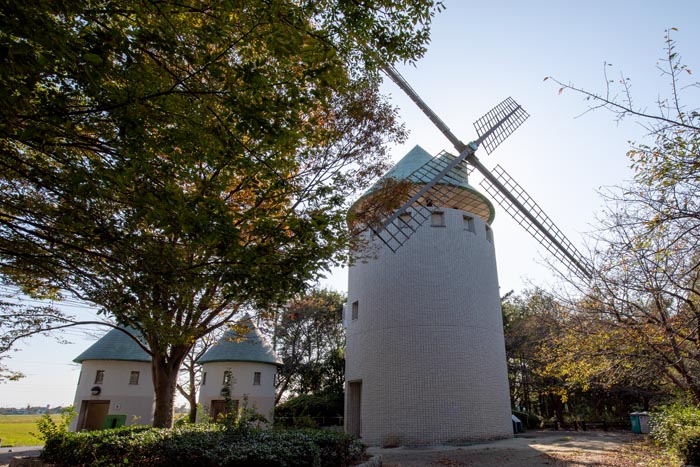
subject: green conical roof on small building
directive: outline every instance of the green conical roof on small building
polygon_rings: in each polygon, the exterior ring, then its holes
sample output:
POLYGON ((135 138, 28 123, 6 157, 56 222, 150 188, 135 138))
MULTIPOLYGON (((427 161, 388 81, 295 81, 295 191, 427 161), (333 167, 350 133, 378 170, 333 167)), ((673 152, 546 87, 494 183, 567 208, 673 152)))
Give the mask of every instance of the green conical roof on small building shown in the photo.
MULTIPOLYGON (((413 183, 427 183, 431 181, 427 175, 410 177, 414 172, 434 157, 421 147, 416 145, 369 189, 350 207, 350 213, 362 204, 363 200, 371 197, 373 192, 379 189, 387 179, 393 179, 398 181, 409 180, 413 183)), ((453 170, 449 176, 450 183, 438 182, 439 184, 454 186, 462 190, 463 195, 457 206, 437 206, 441 207, 453 207, 466 210, 480 216, 486 223, 491 223, 495 215, 495 210, 492 203, 482 194, 468 183, 466 172, 453 170)), ((451 161, 456 157, 451 154, 442 151, 436 158, 451 161)))
POLYGON ((277 365, 281 365, 281 361, 277 357, 273 348, 257 327, 247 315, 239 324, 247 327, 248 331, 240 334, 234 329, 230 329, 226 331, 220 340, 196 361, 199 364, 214 362, 250 362, 265 363, 277 365))
MULTIPOLYGON (((72 361, 79 363, 89 360, 113 360, 126 361, 151 362, 151 356, 138 345, 129 335, 118 329, 112 329, 72 361)), ((126 327, 126 330, 138 338, 141 335, 135 329, 126 327)))

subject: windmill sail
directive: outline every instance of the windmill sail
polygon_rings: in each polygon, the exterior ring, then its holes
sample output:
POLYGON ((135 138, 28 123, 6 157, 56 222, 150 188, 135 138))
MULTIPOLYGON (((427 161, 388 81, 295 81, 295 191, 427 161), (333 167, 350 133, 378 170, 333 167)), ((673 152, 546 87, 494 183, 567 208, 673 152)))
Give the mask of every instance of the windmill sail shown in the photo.
POLYGON ((492 171, 505 189, 498 187, 486 177, 480 184, 488 194, 492 196, 501 207, 551 254, 575 273, 579 273, 588 278, 592 277, 589 263, 532 198, 528 194, 501 166, 497 165, 492 171), (511 194, 517 199, 517 204, 509 197, 503 194, 506 192, 511 194))
POLYGON ((479 137, 477 141, 478 145, 482 148, 482 145, 489 155, 530 116, 519 104, 509 97, 503 101, 474 123, 475 128, 479 137))
POLYGON ((481 144, 489 154, 522 124, 530 116, 513 99, 507 98, 474 123, 479 139, 466 145, 453 134, 449 128, 421 98, 396 69, 389 65, 384 67, 385 72, 416 104, 457 149, 459 155, 448 163, 441 163, 439 156, 418 169, 409 177, 416 187, 410 191, 410 198, 397 210, 385 220, 379 228, 373 228, 374 232, 393 252, 397 251, 430 216, 432 202, 437 199, 440 206, 449 206, 456 194, 449 177, 457 178, 468 172, 466 162, 477 169, 485 178, 481 185, 521 226, 552 254, 575 273, 587 278, 592 277, 589 263, 524 190, 498 165, 493 175, 476 157, 475 152, 481 144))

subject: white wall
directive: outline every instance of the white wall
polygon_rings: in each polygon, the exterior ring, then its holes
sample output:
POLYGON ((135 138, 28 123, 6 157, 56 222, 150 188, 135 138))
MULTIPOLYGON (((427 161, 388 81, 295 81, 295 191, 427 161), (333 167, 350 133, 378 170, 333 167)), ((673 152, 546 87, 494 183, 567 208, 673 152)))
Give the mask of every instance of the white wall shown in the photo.
MULTIPOLYGON (((211 362, 202 365, 202 371, 207 373, 206 384, 200 385, 199 402, 205 413, 209 413, 211 401, 224 399, 221 395, 225 371, 232 371, 233 379, 231 399, 239 401, 241 407, 244 402, 244 397, 248 398, 248 407, 252 408, 272 422, 275 394, 274 380, 277 369, 276 365, 263 363, 249 362, 211 362), (260 385, 253 385, 255 372, 261 372, 260 385)), ((198 419, 202 415, 198 413, 198 419)))
MULTIPOLYGON (((80 411, 83 400, 97 400, 110 401, 108 414, 121 414, 126 415, 126 425, 139 424, 151 425, 153 421, 153 414, 155 398, 151 370, 151 364, 147 362, 137 362, 108 360, 98 361, 83 361, 74 401, 75 410, 80 411), (138 385, 129 385, 131 371, 140 371, 138 385), (104 378, 102 384, 95 384, 96 370, 104 370, 104 378), (91 394, 92 387, 99 387, 101 392, 95 396, 91 394)), ((70 429, 75 431, 80 415, 73 420, 70 429)))
POLYGON ((429 219, 396 253, 381 247, 370 257, 357 261, 349 270, 348 305, 344 316, 347 327, 346 382, 361 381, 361 434, 365 444, 378 445, 388 443, 411 444, 428 444, 509 437, 512 433, 505 350, 494 245, 487 237, 485 223, 474 215, 475 233, 465 230, 463 215, 468 213, 454 209, 441 209, 445 214, 446 227, 432 227, 429 219), (352 305, 358 301, 358 319, 352 320, 352 305))

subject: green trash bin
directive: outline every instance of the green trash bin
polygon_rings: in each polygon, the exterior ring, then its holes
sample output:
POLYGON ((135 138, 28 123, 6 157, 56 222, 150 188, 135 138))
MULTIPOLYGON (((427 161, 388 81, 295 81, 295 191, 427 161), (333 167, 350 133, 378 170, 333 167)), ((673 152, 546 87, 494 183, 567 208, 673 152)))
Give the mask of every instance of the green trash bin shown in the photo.
POLYGON ((630 414, 630 418, 632 427, 632 432, 636 434, 646 434, 650 432, 649 421, 649 414, 646 412, 634 412, 630 414))
POLYGON ((108 429, 120 427, 124 426, 126 421, 126 415, 112 414, 114 415, 109 415, 105 416, 105 418, 103 422, 102 429, 108 429))
POLYGON ((636 434, 641 434, 641 430, 639 414, 638 412, 633 412, 635 413, 630 413, 630 419, 632 428, 632 432, 636 434))

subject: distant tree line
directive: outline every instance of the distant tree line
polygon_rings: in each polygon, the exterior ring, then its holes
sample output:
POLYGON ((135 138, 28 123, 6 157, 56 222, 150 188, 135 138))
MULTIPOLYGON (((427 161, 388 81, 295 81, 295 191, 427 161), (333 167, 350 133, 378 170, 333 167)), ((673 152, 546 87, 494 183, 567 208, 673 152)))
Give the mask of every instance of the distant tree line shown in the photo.
POLYGON ((61 414, 66 407, 60 406, 53 407, 49 406, 31 406, 27 405, 29 406, 19 408, 11 407, 0 407, 0 415, 16 415, 39 414, 61 414))

